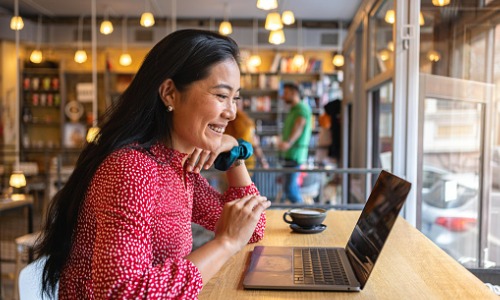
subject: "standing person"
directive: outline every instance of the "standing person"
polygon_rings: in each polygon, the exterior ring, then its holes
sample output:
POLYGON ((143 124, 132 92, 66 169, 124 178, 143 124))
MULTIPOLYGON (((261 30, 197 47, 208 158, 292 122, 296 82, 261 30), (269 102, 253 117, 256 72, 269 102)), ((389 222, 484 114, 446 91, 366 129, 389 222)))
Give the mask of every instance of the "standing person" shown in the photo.
MULTIPOLYGON (((311 135, 311 111, 308 105, 301 101, 299 87, 293 83, 285 83, 283 86, 283 92, 282 99, 290 106, 290 110, 285 119, 282 135, 278 147, 282 152, 283 162, 284 167, 298 168, 307 161, 308 151, 311 135)), ((294 203, 303 203, 300 193, 300 188, 298 182, 299 172, 285 174, 284 192, 288 200, 294 203)))
POLYGON ((331 101, 324 106, 325 112, 327 114, 330 116, 331 123, 330 130, 331 138, 331 142, 330 146, 328 150, 328 156, 333 160, 336 165, 338 165, 340 161, 341 147, 342 147, 341 142, 341 128, 342 124, 341 117, 341 111, 342 107, 340 98, 335 100, 331 101))
POLYGON ((260 145, 258 137, 255 134, 255 123, 242 108, 238 107, 235 119, 229 123, 226 129, 225 134, 231 135, 237 139, 241 138, 242 139, 251 143, 255 154, 246 161, 246 166, 250 169, 255 168, 257 158, 263 168, 269 168, 269 165, 264 153, 260 145))
POLYGON ((197 30, 181 30, 170 34, 151 49, 130 85, 115 105, 107 113, 96 141, 86 145, 79 158, 74 171, 63 188, 53 199, 43 232, 43 238, 37 246, 37 254, 48 257, 43 272, 43 290, 47 293, 54 293, 58 282, 58 299, 106 298, 117 299, 195 299, 202 287, 224 264, 228 259, 248 243, 260 240, 263 236, 265 221, 264 211, 270 204, 258 191, 252 182, 243 160, 251 150, 244 144, 239 145, 235 138, 223 133, 227 125, 235 116, 240 87, 239 50, 233 39, 212 32, 197 30), (224 194, 217 193, 199 173, 202 168, 209 168, 217 157, 226 157, 228 188, 224 194), (192 252, 191 221, 215 232, 215 238, 192 252), (227 154, 235 152, 246 154, 233 157, 227 154))

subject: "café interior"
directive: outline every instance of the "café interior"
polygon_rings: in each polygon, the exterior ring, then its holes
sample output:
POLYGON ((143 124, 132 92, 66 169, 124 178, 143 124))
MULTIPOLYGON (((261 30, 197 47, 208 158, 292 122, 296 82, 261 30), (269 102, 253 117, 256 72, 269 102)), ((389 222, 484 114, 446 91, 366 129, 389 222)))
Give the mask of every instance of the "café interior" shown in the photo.
MULTIPOLYGON (((128 86, 151 47, 168 34, 178 30, 192 28, 216 31, 235 39, 241 51, 241 107, 255 123, 254 134, 265 160, 257 159, 248 167, 258 191, 273 203, 268 212, 268 224, 273 226, 266 243, 273 245, 292 243, 343 246, 381 171, 386 170, 411 183, 411 188, 386 248, 403 247, 387 250, 361 294, 339 293, 340 297, 416 298, 423 288, 431 298, 483 299, 500 295, 500 132, 500 51, 500 0, 308 0, 254 1, 236 0, 184 1, 170 0, 108 0, 64 1, 0 0, 0 268, 0 299, 32 299, 27 296, 34 287, 21 284, 20 272, 37 259, 32 250, 53 197, 61 189, 72 172, 83 147, 94 139, 107 109, 113 106, 128 86), (299 170, 282 165, 277 147, 288 109, 281 99, 285 82, 294 82, 300 87, 302 100, 312 111, 311 137, 307 160, 299 170), (327 211, 326 230, 309 234, 294 233, 282 218, 284 212, 299 207, 323 208, 327 211), (283 187, 285 175, 298 172, 302 203, 292 203, 286 198, 283 187), (410 285, 390 270, 391 253, 395 262, 406 261, 401 268, 416 284, 410 285), (417 260, 445 273, 426 274, 405 250, 416 246, 417 260), (384 277, 398 278, 398 289, 386 284, 384 277), (327 113, 326 106, 338 102, 338 111, 327 113), (444 290, 438 278, 448 277, 444 290), (327 124, 322 121, 325 114, 330 114, 327 124), (335 156, 327 150, 335 148, 335 156)), ((244 298, 330 298, 329 292, 304 292, 248 291, 241 286, 241 277, 249 263, 235 264, 236 259, 248 262, 243 254, 226 266, 203 289, 199 299, 244 298)), ((193 250, 212 238, 213 233, 193 224, 193 250)), ((226 184, 220 172, 212 168, 201 173, 216 189, 223 190, 226 184)))

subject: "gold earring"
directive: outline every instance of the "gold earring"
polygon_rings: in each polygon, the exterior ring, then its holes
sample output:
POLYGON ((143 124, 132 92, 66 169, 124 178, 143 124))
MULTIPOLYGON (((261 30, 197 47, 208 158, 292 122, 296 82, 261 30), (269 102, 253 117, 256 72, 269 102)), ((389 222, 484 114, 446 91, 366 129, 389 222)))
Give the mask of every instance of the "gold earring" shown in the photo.
POLYGON ((173 111, 173 107, 171 105, 167 105, 167 107, 166 107, 168 112, 172 112, 173 111))

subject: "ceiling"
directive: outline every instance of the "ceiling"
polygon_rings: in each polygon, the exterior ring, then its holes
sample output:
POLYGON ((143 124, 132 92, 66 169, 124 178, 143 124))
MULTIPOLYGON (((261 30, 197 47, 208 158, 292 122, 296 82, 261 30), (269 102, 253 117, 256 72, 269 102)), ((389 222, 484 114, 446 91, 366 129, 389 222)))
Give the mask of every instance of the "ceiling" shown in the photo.
MULTIPOLYGON (((265 19, 267 12, 256 8, 256 0, 150 0, 148 4, 156 17, 171 18, 174 6, 177 19, 222 19, 226 10, 229 19, 265 19), (227 9, 224 8, 227 2, 227 9)), ((289 9, 295 13, 296 19, 326 21, 339 21, 348 22, 352 19, 362 0, 279 0, 280 10, 289 9)), ((91 0, 19 0, 19 12, 22 17, 34 18, 40 14, 45 18, 87 16, 91 15, 91 0)), ((140 17, 146 6, 145 0, 96 0, 97 16, 103 16, 107 10, 111 18, 122 17, 140 17)), ((12 14, 15 0, 0 0, 0 6, 5 11, 12 14)))

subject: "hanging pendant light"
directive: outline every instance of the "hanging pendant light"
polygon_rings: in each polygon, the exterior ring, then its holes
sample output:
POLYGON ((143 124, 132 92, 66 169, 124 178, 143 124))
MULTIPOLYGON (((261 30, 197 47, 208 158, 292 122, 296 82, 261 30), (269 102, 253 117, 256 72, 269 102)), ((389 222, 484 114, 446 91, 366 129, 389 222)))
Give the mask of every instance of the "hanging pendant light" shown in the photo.
POLYGON ((119 64, 126 67, 126 66, 130 66, 132 62, 132 58, 128 52, 128 46, 127 33, 128 35, 127 26, 127 19, 123 17, 122 22, 122 53, 119 58, 119 64))
POLYGON ((267 18, 266 16, 265 29, 268 30, 273 31, 278 30, 283 28, 283 24, 281 21, 281 17, 279 13, 277 12, 270 12, 272 13, 268 13, 267 18))
POLYGON ((141 26, 146 27, 151 27, 155 24, 155 20, 153 14, 150 12, 145 12, 141 15, 140 24, 141 26))
POLYGON ((290 25, 295 23, 295 17, 293 11, 289 10, 284 10, 286 11, 283 11, 281 18, 282 19, 282 23, 286 25, 290 25))
POLYGON ((149 0, 145 0, 145 10, 143 14, 141 15, 140 24, 141 26, 146 27, 151 27, 155 24, 155 20, 153 15, 150 11, 149 0))
POLYGON ((256 68, 260 66, 262 62, 261 58, 258 54, 257 35, 258 27, 258 23, 257 19, 254 19, 253 22, 252 35, 252 39, 253 53, 248 60, 248 65, 253 68, 256 68))
POLYGON ((17 188, 21 188, 26 186, 26 180, 25 176, 23 172, 19 170, 14 170, 9 179, 9 185, 12 187, 17 188))
MULTIPOLYGON (((343 66, 345 61, 344 58, 344 57, 341 52, 342 51, 339 51, 340 53, 335 54, 332 60, 332 64, 336 67, 339 68, 343 66)), ((339 41, 342 41, 343 44, 343 24, 341 21, 339 24, 339 41)), ((340 45, 339 43, 339 48, 341 49, 340 45)))
POLYGON ((131 58, 130 54, 126 53, 122 53, 120 56, 119 60, 119 64, 123 66, 130 66, 132 62, 132 58, 131 58))
POLYGON ((278 29, 280 30, 274 30, 270 32, 269 39, 269 43, 277 45, 283 44, 285 41, 285 37, 284 33, 282 29, 278 29))
POLYGON ((384 49, 380 50, 378 54, 380 59, 380 60, 384 61, 384 62, 389 60, 391 56, 391 51, 390 51, 387 49, 384 49))
POLYGON ((228 21, 222 21, 219 27, 219 33, 223 35, 228 35, 232 33, 232 26, 230 22, 228 21))
POLYGON ((389 24, 394 24, 395 22, 395 11, 391 9, 387 11, 385 15, 384 20, 389 24))
POLYGON ((42 62, 43 58, 42 52, 40 49, 42 30, 42 18, 40 14, 38 18, 37 29, 37 39, 35 48, 32 52, 30 56, 30 61, 33 63, 38 64, 42 62))
POLYGON ((11 29, 17 31, 22 30, 24 26, 24 24, 23 20, 21 16, 19 16, 19 4, 18 0, 15 0, 14 3, 14 15, 11 19, 10 26, 11 29))
POLYGON ((98 97, 97 93, 98 87, 97 61, 97 35, 96 12, 96 0, 91 0, 92 16, 91 22, 92 42, 92 99, 92 127, 90 127, 87 133, 86 139, 88 143, 97 142, 99 139, 99 132, 100 130, 98 126, 98 97))
POLYGON ((248 60, 248 65, 251 67, 256 68, 260 66, 262 62, 261 57, 257 54, 252 54, 248 60))
POLYGON ((74 57, 74 61, 81 64, 87 61, 87 54, 85 50, 77 50, 75 53, 74 57))
POLYGON ((10 27, 13 30, 22 30, 24 26, 24 23, 22 17, 18 16, 14 16, 11 18, 10 27))
POLYGON ((41 50, 36 49, 34 50, 33 50, 30 56, 30 61, 33 63, 37 64, 41 63, 43 59, 43 55, 41 51, 41 50))
POLYGON ((342 67, 344 64, 344 56, 341 54, 336 54, 333 58, 332 62, 334 66, 338 67, 342 67))
POLYGON ((258 8, 264 10, 269 10, 276 9, 278 6, 277 0, 258 0, 256 5, 257 7, 258 8))
POLYGON ((80 16, 79 20, 78 31, 78 49, 75 53, 74 57, 74 61, 81 64, 87 61, 87 54, 85 50, 83 50, 83 41, 82 43, 83 35, 83 16, 80 16))
POLYGON ((302 53, 299 53, 295 54, 292 60, 293 65, 298 68, 300 69, 304 64, 305 63, 305 59, 302 53))
POLYGON ((394 47, 394 43, 393 41, 389 41, 387 45, 387 48, 391 51, 393 52, 395 48, 394 47))
POLYGON ((109 19, 109 7, 106 7, 103 21, 101 22, 100 29, 100 33, 106 35, 107 35, 111 34, 114 30, 113 25, 109 19))
POLYGON ((103 20, 100 26, 100 32, 105 35, 108 35, 112 33, 114 29, 112 23, 108 20, 103 20))
POLYGON ((224 3, 224 21, 221 22, 219 28, 219 33, 226 36, 232 33, 232 26, 230 22, 228 20, 228 14, 229 12, 228 3, 224 3))
POLYGON ((302 34, 303 36, 302 27, 302 21, 300 20, 299 19, 298 24, 297 34, 298 48, 297 46, 298 52, 294 56, 292 60, 292 64, 299 70, 301 69, 305 62, 305 59, 302 53, 302 34))
POLYGON ((90 127, 87 133, 86 137, 86 141, 89 143, 91 143, 95 141, 98 136, 98 135, 100 131, 99 127, 95 126, 91 126, 93 127, 90 127))
POLYGON ((450 4, 450 0, 432 0, 432 4, 435 6, 439 6, 440 7, 445 6, 450 4))
POLYGON ((439 52, 434 50, 430 50, 427 54, 427 59, 432 62, 438 62, 440 60, 441 56, 439 52))

